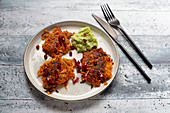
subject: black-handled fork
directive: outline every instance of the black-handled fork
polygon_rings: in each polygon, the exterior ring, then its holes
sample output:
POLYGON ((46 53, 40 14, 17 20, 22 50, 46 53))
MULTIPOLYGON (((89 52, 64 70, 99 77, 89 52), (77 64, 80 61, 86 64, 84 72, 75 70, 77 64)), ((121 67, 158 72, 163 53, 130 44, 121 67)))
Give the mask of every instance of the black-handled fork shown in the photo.
POLYGON ((131 45, 138 54, 149 68, 152 69, 152 65, 149 61, 140 50, 131 39, 123 29, 120 24, 119 20, 115 17, 110 8, 107 3, 106 5, 102 5, 101 8, 105 18, 108 23, 113 27, 119 30, 124 36, 129 43, 130 45, 131 43, 131 45))

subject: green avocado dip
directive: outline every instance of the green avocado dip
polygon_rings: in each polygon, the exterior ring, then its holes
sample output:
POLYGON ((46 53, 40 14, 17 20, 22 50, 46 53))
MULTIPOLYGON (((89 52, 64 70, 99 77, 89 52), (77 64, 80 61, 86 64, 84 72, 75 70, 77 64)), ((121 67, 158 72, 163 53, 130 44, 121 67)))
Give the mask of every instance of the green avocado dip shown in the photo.
POLYGON ((95 45, 97 48, 98 41, 97 43, 97 39, 94 35, 90 29, 90 27, 83 27, 85 28, 81 28, 80 31, 72 36, 71 37, 72 41, 72 45, 76 48, 78 52, 83 52, 89 50, 91 50, 95 45))

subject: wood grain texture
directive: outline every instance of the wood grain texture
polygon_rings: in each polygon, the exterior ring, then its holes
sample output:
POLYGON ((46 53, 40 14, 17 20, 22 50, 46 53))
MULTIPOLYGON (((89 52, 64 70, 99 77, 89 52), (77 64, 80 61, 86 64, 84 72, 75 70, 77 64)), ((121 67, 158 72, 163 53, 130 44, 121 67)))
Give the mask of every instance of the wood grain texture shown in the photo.
MULTIPOLYGON (((153 64, 158 64, 162 65, 164 64, 169 65, 170 59, 170 55, 169 57, 170 51, 170 36, 164 36, 158 35, 154 36, 136 35, 132 35, 131 37, 135 43, 148 58, 153 64), (148 49, 149 48, 151 49, 148 49)), ((3 64, 15 64, 19 65, 23 64, 23 58, 25 50, 29 42, 33 36, 34 35, 0 35, 0 58, 0 63, 3 64)), ((130 46, 124 38, 119 34, 118 39, 119 37, 120 42, 126 47, 131 54, 131 55, 135 57, 141 65, 145 65, 138 55, 136 53, 130 46)), ((129 63, 129 60, 124 58, 126 57, 118 47, 117 48, 119 52, 120 62, 123 63, 129 63)))
POLYGON ((10 112, 15 112, 19 113, 24 112, 35 113, 33 112, 40 113, 47 113, 45 112, 52 113, 56 112, 58 113, 62 112, 63 113, 70 113, 68 112, 77 113, 104 113, 102 112, 111 113, 144 113, 142 112, 149 113, 159 113, 159 111, 163 112, 164 113, 169 113, 170 101, 170 99, 156 99, 142 100, 130 99, 126 100, 122 100, 118 99, 120 100, 86 100, 75 102, 65 102, 54 100, 47 101, 45 100, 36 100, 36 102, 31 100, 0 100, 1 106, 0 113, 1 111, 10 112))
POLYGON ((57 112, 94 113, 125 113, 144 113, 142 112, 151 113, 168 113, 170 110, 170 31, 170 0, 119 0, 115 1, 111 0, 97 0, 93 1, 89 0, 49 0, 51 1, 43 0, 0 0, 0 112, 5 113, 31 112, 42 113, 48 112, 49 113, 57 112), (90 13, 94 13, 104 19, 103 15, 100 8, 100 4, 108 3, 115 15, 120 21, 123 27, 136 44, 153 64, 153 69, 149 70, 147 67, 122 36, 117 32, 121 43, 123 44, 151 78, 152 80, 151 84, 148 84, 132 64, 121 51, 117 46, 120 59, 120 65, 119 70, 114 81, 104 92, 93 97, 82 101, 67 102, 56 100, 46 96, 37 90, 29 81, 25 73, 23 63, 23 58, 26 47, 33 36, 42 29, 47 26, 57 22, 69 20, 75 20, 84 21, 95 25, 101 28, 93 18, 90 13))
MULTIPOLYGON (((146 69, 147 72, 150 76, 152 80, 152 84, 147 84, 147 83, 144 79, 139 73, 132 65, 128 64, 123 64, 122 66, 121 64, 117 75, 114 81, 106 91, 99 95, 93 97, 92 99, 132 99, 139 99, 162 98, 167 99, 165 98, 170 98, 170 82, 168 78, 170 77, 170 70, 163 66, 155 65, 155 66, 152 71, 148 69, 146 69), (163 74, 157 74, 159 73, 157 72, 161 73, 163 74)), ((45 96, 38 91, 29 81, 22 66, 9 66, 5 65, 7 66, 0 66, 1 73, 0 74, 1 77, 0 82, 0 88, 1 90, 0 95, 1 99, 31 99, 35 96, 40 99, 41 97, 49 99, 47 96, 45 96)), ((146 68, 148 67, 143 67, 146 68)))

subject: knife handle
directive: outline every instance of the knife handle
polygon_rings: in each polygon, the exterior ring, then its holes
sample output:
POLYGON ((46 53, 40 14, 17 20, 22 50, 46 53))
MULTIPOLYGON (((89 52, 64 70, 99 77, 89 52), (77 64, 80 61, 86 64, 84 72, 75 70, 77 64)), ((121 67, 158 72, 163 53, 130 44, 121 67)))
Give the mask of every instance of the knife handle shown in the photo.
POLYGON ((151 80, 145 72, 139 65, 131 56, 124 47, 120 44, 118 40, 115 40, 118 45, 120 48, 128 58, 135 66, 138 70, 143 76, 146 80, 149 84, 151 81, 151 80))
POLYGON ((142 59, 149 68, 152 69, 152 65, 149 61, 140 50, 131 39, 128 35, 123 29, 120 25, 118 28, 120 31, 131 45, 137 53, 142 59))

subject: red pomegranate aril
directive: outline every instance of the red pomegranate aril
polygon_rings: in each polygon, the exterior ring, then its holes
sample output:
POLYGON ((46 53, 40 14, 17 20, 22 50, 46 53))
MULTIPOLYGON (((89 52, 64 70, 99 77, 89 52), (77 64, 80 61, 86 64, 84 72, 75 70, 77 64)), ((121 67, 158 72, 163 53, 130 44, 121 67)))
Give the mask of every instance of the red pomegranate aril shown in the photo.
POLYGON ((94 46, 93 49, 96 49, 97 47, 98 46, 94 46))
POLYGON ((85 64, 82 66, 87 67, 87 63, 83 63, 85 64))
POLYGON ((81 72, 79 68, 77 68, 77 73, 80 73, 81 72))
POLYGON ((55 79, 58 79, 59 77, 59 75, 57 75, 56 74, 55 79))
POLYGON ((79 69, 82 69, 82 66, 78 66, 79 69))
POLYGON ((54 72, 54 74, 57 74, 58 73, 56 69, 54 72))
POLYGON ((72 56, 72 52, 70 50, 69 55, 70 56, 72 56))
POLYGON ((64 35, 60 35, 59 39, 60 37, 60 39, 64 38, 64 35))
POLYGON ((84 65, 83 63, 82 70, 84 70, 84 72, 87 68, 87 63, 85 63, 84 65))
POLYGON ((86 66, 82 66, 82 70, 85 71, 86 71, 87 67, 86 66))
POLYGON ((77 61, 76 64, 76 66, 80 66, 80 61, 77 61))
POLYGON ((61 67, 61 63, 58 63, 57 66, 59 69, 61 67))
POLYGON ((100 75, 101 75, 101 72, 99 70, 97 74, 100 75))
POLYGON ((38 46, 37 44, 36 49, 39 50, 39 45, 38 46))
POLYGON ((62 42, 66 41, 65 40, 64 36, 62 39, 61 37, 62 42))
POLYGON ((47 80, 50 84, 52 82, 52 78, 51 77, 47 77, 47 80))
POLYGON ((59 43, 56 43, 56 47, 59 47, 59 43))
POLYGON ((88 41, 85 39, 83 39, 84 43, 86 43, 88 41))
POLYGON ((47 75, 48 75, 48 71, 46 69, 44 74, 47 75))
POLYGON ((95 64, 93 65, 97 65, 97 61, 92 62, 95 64))
POLYGON ((88 33, 84 33, 84 36, 88 35, 86 34, 88 33))
POLYGON ((77 83, 76 82, 76 80, 73 80, 73 84, 77 83))
POLYGON ((79 79, 79 78, 78 76, 75 80, 76 80, 76 83, 79 79))
POLYGON ((71 50, 74 50, 76 48, 74 46, 70 46, 71 50))
POLYGON ((65 48, 67 47, 66 43, 63 43, 65 48))
POLYGON ((47 58, 47 54, 45 54, 44 57, 45 61, 47 58))
POLYGON ((59 40, 60 45, 62 45, 62 40, 59 40))

